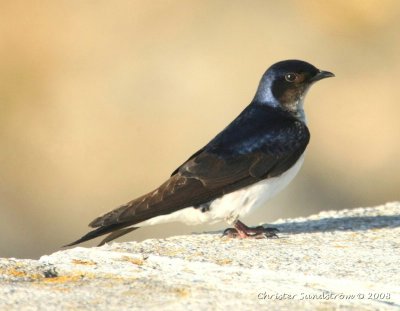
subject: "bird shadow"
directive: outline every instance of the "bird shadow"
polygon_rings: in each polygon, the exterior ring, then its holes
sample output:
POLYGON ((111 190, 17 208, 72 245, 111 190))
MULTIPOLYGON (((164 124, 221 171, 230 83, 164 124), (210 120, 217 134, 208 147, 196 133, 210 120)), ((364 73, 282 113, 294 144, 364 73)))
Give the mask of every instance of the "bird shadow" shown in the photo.
MULTIPOLYGON (((288 221, 283 223, 265 224, 262 226, 277 228, 279 233, 290 234, 296 234, 318 232, 350 231, 366 231, 374 229, 389 228, 393 228, 400 227, 400 215, 392 215, 386 216, 384 215, 378 216, 357 216, 335 217, 329 217, 320 219, 299 221, 297 220, 292 222, 288 221)), ((210 231, 205 233, 218 234, 222 234, 222 231, 218 230, 219 231, 210 231)))
POLYGON ((302 233, 323 232, 346 231, 366 231, 374 229, 391 228, 400 227, 400 215, 391 215, 387 216, 383 215, 379 216, 350 216, 344 217, 324 218, 316 220, 295 221, 291 222, 280 223, 269 225, 277 228, 281 233, 298 234, 302 233))

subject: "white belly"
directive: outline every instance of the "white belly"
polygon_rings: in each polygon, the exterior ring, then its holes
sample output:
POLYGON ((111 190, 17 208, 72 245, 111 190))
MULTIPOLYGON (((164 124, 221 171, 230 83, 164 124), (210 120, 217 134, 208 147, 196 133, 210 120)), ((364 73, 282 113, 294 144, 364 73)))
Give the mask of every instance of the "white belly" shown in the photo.
POLYGON ((212 224, 221 221, 225 221, 232 224, 238 217, 242 217, 259 207, 287 186, 299 172, 304 160, 304 153, 295 164, 287 171, 277 177, 266 179, 241 189, 225 195, 213 201, 210 206, 208 211, 202 212, 200 208, 189 207, 172 213, 167 215, 158 216, 135 225, 137 227, 152 225, 163 223, 179 221, 191 225, 206 223, 212 224))

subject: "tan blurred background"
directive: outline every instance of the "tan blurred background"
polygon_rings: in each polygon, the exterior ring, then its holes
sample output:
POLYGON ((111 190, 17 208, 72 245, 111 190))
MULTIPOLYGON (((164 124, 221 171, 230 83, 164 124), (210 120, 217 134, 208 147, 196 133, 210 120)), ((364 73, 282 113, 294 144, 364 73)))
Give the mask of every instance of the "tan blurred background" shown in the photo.
MULTIPOLYGON (((304 168, 289 188, 245 221, 252 225, 284 217, 305 216, 318 211, 372 205, 399 199, 400 115, 399 89, 400 65, 400 0, 287 1, 75 1, 60 1, 0 1, 0 8, 0 214, 0 257, 35 257, 58 250, 60 246, 86 233, 88 224, 94 217, 156 187, 192 153, 205 144, 234 118, 252 99, 259 80, 266 68, 274 62, 290 58, 304 59, 323 69, 333 71, 337 77, 316 84, 307 96, 306 107, 312 137, 304 168)), ((188 227, 181 225, 166 225, 138 230, 126 238, 134 240, 225 228, 220 226, 188 227)))

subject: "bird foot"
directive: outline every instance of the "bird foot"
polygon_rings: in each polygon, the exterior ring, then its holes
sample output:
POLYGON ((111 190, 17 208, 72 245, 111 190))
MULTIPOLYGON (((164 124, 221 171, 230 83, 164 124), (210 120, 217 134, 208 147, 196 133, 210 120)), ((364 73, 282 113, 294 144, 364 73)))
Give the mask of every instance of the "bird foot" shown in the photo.
POLYGON ((239 239, 248 238, 253 238, 257 239, 268 238, 278 238, 277 234, 276 233, 280 231, 276 228, 264 228, 263 226, 251 227, 246 226, 246 225, 239 221, 235 221, 234 228, 228 228, 223 232, 223 236, 226 236, 232 238, 241 238, 239 239))

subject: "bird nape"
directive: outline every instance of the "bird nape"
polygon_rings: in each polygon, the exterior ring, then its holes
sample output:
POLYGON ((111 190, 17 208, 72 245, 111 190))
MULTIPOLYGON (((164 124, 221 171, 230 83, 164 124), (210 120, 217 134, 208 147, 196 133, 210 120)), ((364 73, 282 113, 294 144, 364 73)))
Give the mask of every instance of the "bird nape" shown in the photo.
POLYGON ((169 178, 158 188, 115 209, 93 220, 89 225, 94 229, 76 241, 65 246, 72 246, 108 234, 102 241, 101 245, 139 228, 140 227, 178 221, 188 224, 214 223, 223 220, 234 227, 224 231, 224 235, 231 237, 246 238, 276 238, 276 229, 259 226, 254 228, 248 227, 241 222, 239 218, 260 207, 273 196, 287 186, 299 171, 304 159, 304 152, 311 136, 307 127, 303 102, 306 93, 312 84, 322 79, 335 76, 330 72, 320 70, 306 62, 298 60, 286 60, 274 64, 263 75, 253 100, 228 126, 175 170, 169 178))

